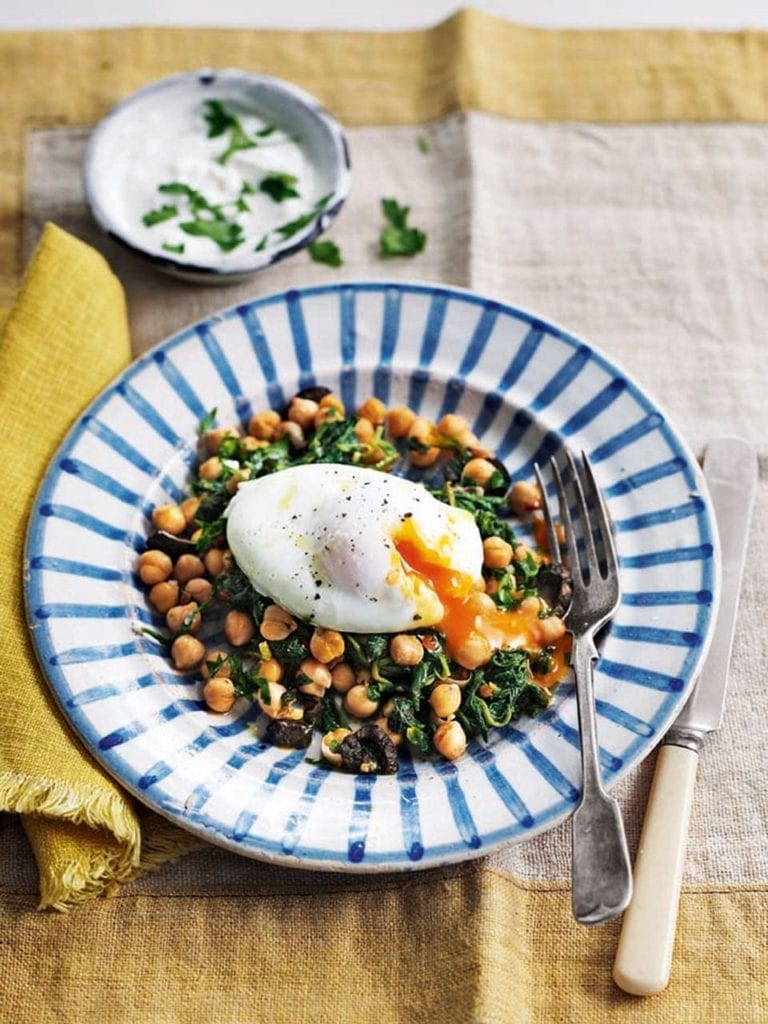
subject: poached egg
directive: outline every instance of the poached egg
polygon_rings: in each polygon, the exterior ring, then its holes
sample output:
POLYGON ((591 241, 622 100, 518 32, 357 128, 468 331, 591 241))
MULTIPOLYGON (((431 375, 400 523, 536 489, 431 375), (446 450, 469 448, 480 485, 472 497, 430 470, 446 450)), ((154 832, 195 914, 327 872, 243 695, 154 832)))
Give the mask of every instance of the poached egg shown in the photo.
POLYGON ((291 613, 326 628, 355 633, 390 633, 442 625, 482 589, 483 545, 472 514, 438 501, 420 484, 369 469, 337 464, 311 464, 287 469, 240 485, 227 510, 227 541, 236 561, 255 588, 291 613))

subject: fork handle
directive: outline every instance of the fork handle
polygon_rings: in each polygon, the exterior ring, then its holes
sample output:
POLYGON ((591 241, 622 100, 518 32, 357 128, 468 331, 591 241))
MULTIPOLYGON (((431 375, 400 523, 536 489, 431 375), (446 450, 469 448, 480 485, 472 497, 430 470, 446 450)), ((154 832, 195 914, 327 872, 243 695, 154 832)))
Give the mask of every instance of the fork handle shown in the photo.
POLYGON ((698 761, 698 751, 681 746, 663 745, 659 752, 635 863, 634 895, 623 921, 613 971, 614 982, 629 994, 644 996, 662 991, 669 982, 691 806, 698 761))
POLYGON ((580 923, 589 925, 603 923, 616 917, 626 908, 632 893, 632 871, 621 812, 618 803, 603 790, 600 770, 594 697, 594 663, 598 655, 592 637, 588 635, 574 638, 572 660, 574 669, 581 741, 582 775, 582 798, 572 818, 572 901, 574 918, 580 923))

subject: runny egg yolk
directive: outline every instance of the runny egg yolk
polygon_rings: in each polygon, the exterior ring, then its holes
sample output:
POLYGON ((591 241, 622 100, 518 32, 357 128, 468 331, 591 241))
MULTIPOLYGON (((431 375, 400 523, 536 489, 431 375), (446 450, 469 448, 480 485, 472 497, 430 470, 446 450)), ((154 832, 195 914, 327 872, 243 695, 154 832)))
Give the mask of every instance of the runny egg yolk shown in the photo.
MULTIPOLYGON (((538 601, 523 602, 515 610, 500 609, 484 591, 483 582, 454 569, 441 558, 439 551, 426 545, 410 519, 404 522, 392 538, 395 548, 411 574, 415 574, 436 594, 444 608, 443 618, 436 626, 445 636, 447 654, 462 663, 456 655, 468 641, 479 635, 487 641, 491 651, 521 647, 534 650, 543 646, 538 601)), ((567 671, 566 655, 570 647, 570 638, 566 635, 555 643, 551 669, 548 673, 536 676, 540 685, 549 686, 563 679, 567 671)))

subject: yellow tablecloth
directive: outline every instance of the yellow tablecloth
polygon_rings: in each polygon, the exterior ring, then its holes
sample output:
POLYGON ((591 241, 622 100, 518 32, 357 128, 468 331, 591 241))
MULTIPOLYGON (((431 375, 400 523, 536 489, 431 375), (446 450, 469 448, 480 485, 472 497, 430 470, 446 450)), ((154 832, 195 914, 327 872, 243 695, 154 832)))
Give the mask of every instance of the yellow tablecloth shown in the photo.
MULTIPOLYGON (((121 886, 113 900, 87 900, 194 846, 187 837, 136 806, 86 758, 61 724, 37 675, 22 624, 18 559, 28 505, 48 456, 81 407, 130 357, 121 288, 100 256, 68 235, 50 227, 43 236, 0 345, 0 413, 3 425, 3 679, 0 685, 0 806, 23 814, 46 905, 81 904, 68 916, 36 913, 31 856, 12 817, 0 818, 8 869, 0 873, 0 1004, 9 1020, 240 1021, 560 1021, 754 1021, 768 1015, 763 957, 768 857, 736 858, 727 872, 713 872, 718 836, 693 836, 694 877, 684 891, 673 982, 666 994, 644 1003, 621 994, 609 978, 618 925, 582 930, 571 921, 563 834, 534 841, 521 859, 481 861, 441 872, 348 879, 239 863, 219 851, 203 850, 145 880, 121 886)), ((718 163, 720 122, 742 125, 738 152, 758 157, 768 108, 768 36, 759 33, 551 32, 511 25, 467 10, 431 31, 398 34, 284 33, 159 29, 0 35, 0 53, 8 84, 0 141, 7 156, 0 173, 0 302, 9 306, 17 295, 25 251, 38 241, 40 215, 69 209, 52 192, 30 190, 41 173, 28 140, 45 137, 77 146, 76 129, 94 123, 115 101, 153 77, 202 66, 238 66, 280 75, 309 88, 351 129, 359 152, 379 146, 406 158, 403 188, 427 172, 406 166, 414 134, 434 122, 435 143, 452 153, 460 135, 470 154, 490 153, 491 175, 469 213, 476 226, 492 224, 493 168, 527 152, 538 176, 555 160, 564 160, 561 180, 575 192, 552 223, 586 202, 587 188, 565 158, 591 162, 578 145, 592 146, 598 170, 617 138, 641 162, 647 138, 632 126, 683 121, 712 126, 713 136, 696 134, 691 167, 704 178, 718 163), (377 125, 392 126, 384 148, 377 125)), ((647 356, 627 337, 624 352, 681 415, 695 445, 711 430, 735 423, 758 436, 744 409, 759 413, 759 396, 750 392, 758 358, 755 338, 737 338, 740 366, 708 388, 724 349, 699 323, 681 335, 690 346, 663 377, 657 369, 664 342, 649 341, 647 356), (697 395, 706 395, 707 407, 698 418, 697 395)), ((492 246, 457 271, 454 222, 445 231, 446 252, 439 253, 441 222, 436 219, 428 262, 397 269, 397 274, 516 289, 561 270, 569 282, 568 255, 557 250, 528 267, 492 246)), ((723 283, 708 283, 711 292, 748 313, 743 332, 760 319, 759 278, 739 296, 733 282, 753 274, 759 240, 723 254, 723 283)), ((153 309, 167 293, 174 318, 195 295, 142 277, 130 293, 134 347, 160 339, 153 309)), ((599 335, 601 298, 584 269, 571 292, 555 285, 544 294, 573 308, 599 335)), ((650 769, 645 766, 623 793, 631 841, 636 840, 650 769)), ((685 315, 667 306, 675 289, 648 264, 640 275, 650 301, 665 302, 659 323, 685 315)), ((535 237, 534 210, 521 199, 507 238, 535 237)), ((625 279, 626 321, 656 324, 625 279)), ((766 586, 748 575, 746 617, 757 623, 766 586)), ((264 289, 310 272, 297 261, 254 287, 264 289)), ((754 765, 742 790, 760 818, 759 773, 754 765)), ((615 255, 623 249, 608 219, 599 237, 615 255)), ((651 137, 662 155, 680 148, 662 130, 651 137)), ((429 216, 436 218, 441 196, 420 195, 429 216)), ((593 269, 597 279, 613 262, 597 253, 593 269)), ((627 175, 627 205, 643 187, 627 175)), ((379 271, 361 251, 355 269, 379 271)), ((537 194, 520 172, 520 196, 537 194)), ((755 528, 765 534, 764 502, 755 528)), ((623 181, 614 201, 621 215, 623 181)), ((695 213, 680 232, 695 230, 695 213)), ((767 661, 758 641, 758 667, 767 661)))

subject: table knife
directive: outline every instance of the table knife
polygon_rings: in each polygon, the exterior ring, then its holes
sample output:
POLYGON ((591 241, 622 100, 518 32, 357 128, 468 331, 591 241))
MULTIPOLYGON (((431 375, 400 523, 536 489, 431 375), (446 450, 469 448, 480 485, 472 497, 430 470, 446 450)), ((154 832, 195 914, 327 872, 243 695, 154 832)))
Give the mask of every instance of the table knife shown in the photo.
POLYGON ((614 982, 623 990, 634 995, 651 995, 664 989, 669 982, 690 813, 699 754, 707 735, 721 726, 740 588, 757 481, 757 457, 753 449, 741 438, 727 437, 712 441, 705 452, 703 468, 716 518, 721 554, 721 595, 710 647, 693 692, 665 737, 660 748, 634 868, 634 896, 624 916, 613 971, 614 982))

